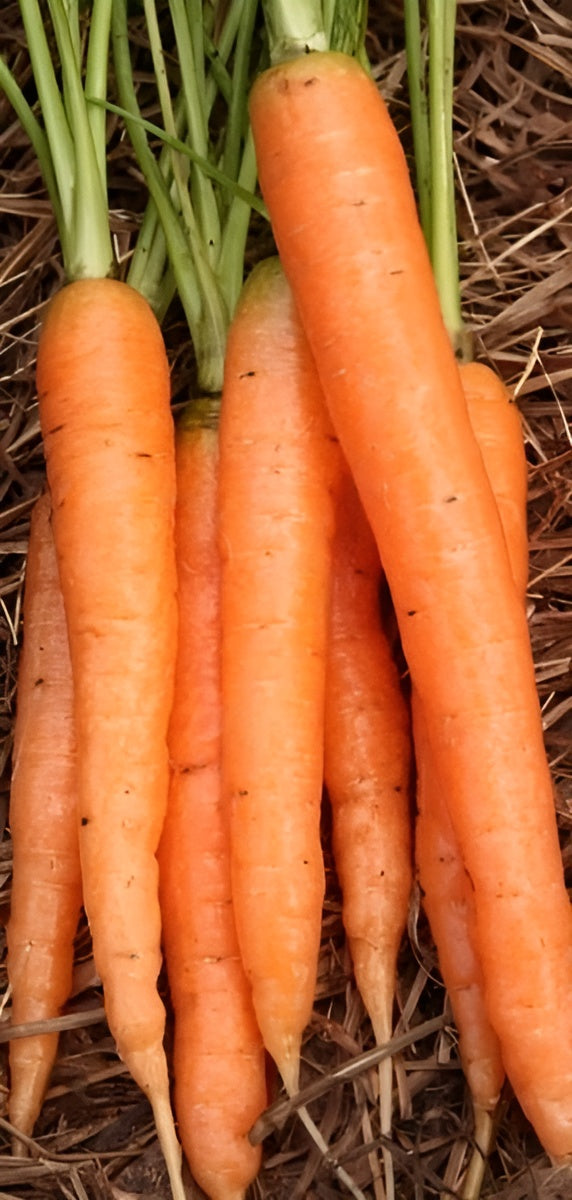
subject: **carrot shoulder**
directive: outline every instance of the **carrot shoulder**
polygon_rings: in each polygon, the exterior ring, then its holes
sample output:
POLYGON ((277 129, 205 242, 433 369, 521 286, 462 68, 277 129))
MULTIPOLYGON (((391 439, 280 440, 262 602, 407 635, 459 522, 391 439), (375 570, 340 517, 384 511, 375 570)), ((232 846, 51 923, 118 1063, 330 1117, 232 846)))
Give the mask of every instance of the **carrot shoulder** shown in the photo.
POLYGON ((312 1011, 320 940, 324 874, 320 837, 320 813, 323 767, 325 661, 333 523, 331 488, 337 455, 314 366, 285 280, 276 259, 257 266, 246 285, 230 331, 226 360, 220 431, 220 541, 222 556, 222 673, 224 716, 222 755, 224 789, 231 805, 232 884, 239 941, 264 1042, 277 1064, 289 1092, 297 1088, 301 1037, 312 1011))
POLYGON ((261 1158, 260 1148, 251 1145, 246 1135, 266 1103, 264 1051, 237 942, 231 893, 229 813, 221 792, 220 565, 217 537, 218 495, 218 429, 214 402, 196 402, 177 432, 176 542, 179 594, 179 633, 174 704, 168 733, 172 773, 167 814, 159 849, 161 902, 166 960, 175 1016, 174 1064, 175 1102, 182 1144, 194 1175, 211 1200, 239 1200, 258 1172, 261 1158))
POLYGON ((437 770, 450 801, 452 821, 475 891, 479 946, 486 979, 489 1011, 516 1094, 548 1151, 557 1158, 572 1154, 572 923, 561 863, 550 774, 546 760, 526 618, 513 581, 496 505, 469 421, 457 366, 444 328, 402 149, 377 88, 354 60, 336 54, 312 54, 272 69, 258 79, 250 98, 261 188, 271 215, 277 243, 313 353, 334 424, 372 526, 389 583, 412 679, 425 710, 437 770))
MULTIPOLYGON (((56 295, 47 312, 39 341, 37 373, 41 425, 53 504, 53 524, 69 634, 75 694, 80 842, 85 904, 92 932, 96 965, 102 979, 109 1024, 121 1057, 151 1100, 159 1129, 168 1126, 168 1077, 162 1042, 165 1014, 155 985, 161 964, 157 848, 165 812, 168 783, 167 727, 172 698, 177 622, 174 541, 175 468, 168 365, 160 330, 145 300, 125 284, 107 278, 74 282, 56 295)), ((173 1174, 178 1151, 172 1144, 173 1174)))
MULTIPOLYGON (((31 519, 23 614, 24 642, 19 664, 10 807, 13 865, 11 912, 7 931, 8 953, 7 968, 12 996, 12 1024, 57 1018, 71 991, 74 940, 82 899, 77 819, 76 766, 72 678, 66 624, 51 525, 51 502, 47 492, 35 504, 31 519)), ((13 1040, 10 1044, 9 1118, 16 1128, 29 1136, 38 1117, 57 1051, 57 1033, 13 1040)))

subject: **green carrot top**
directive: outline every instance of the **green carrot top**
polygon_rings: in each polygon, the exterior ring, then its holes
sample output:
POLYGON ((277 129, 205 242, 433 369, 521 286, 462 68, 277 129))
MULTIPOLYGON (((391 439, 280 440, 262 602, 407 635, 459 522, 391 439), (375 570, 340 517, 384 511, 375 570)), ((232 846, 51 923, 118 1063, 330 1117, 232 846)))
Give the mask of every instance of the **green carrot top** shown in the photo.
POLYGON ((109 226, 106 173, 106 119, 104 110, 88 104, 86 94, 104 99, 106 94, 109 37, 112 0, 92 0, 89 17, 81 15, 78 0, 45 0, 60 65, 57 75, 39 0, 19 0, 42 121, 37 117, 4 62, 0 62, 0 83, 13 106, 36 151, 57 221, 66 273, 70 280, 105 276, 113 272, 115 263, 109 226))

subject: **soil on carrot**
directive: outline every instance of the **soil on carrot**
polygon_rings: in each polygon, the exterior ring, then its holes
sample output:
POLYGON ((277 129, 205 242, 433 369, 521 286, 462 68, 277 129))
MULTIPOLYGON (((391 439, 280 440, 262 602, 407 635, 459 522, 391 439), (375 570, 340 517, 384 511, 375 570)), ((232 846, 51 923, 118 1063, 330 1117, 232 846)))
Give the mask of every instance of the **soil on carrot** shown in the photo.
MULTIPOLYGON (((568 0, 482 0, 459 4, 455 108, 455 138, 464 312, 473 332, 476 354, 492 364, 514 389, 524 419, 530 475, 530 575, 528 613, 565 865, 572 878, 572 161, 570 157, 572 13, 568 0)), ((57 235, 34 155, 5 98, 0 94, 0 633, 1 644, 0 743, 1 793, 0 916, 9 912, 11 873, 9 810, 10 747, 29 513, 44 477, 34 384, 35 349, 44 304, 63 280, 57 235)), ((77 1023, 64 1031, 51 1087, 28 1159, 10 1159, 10 1131, 3 1117, 7 1087, 7 1039, 10 1009, 2 934, 0 1054, 0 1194, 40 1200, 120 1200, 126 1193, 163 1200, 169 1192, 149 1107, 118 1060, 101 1009, 102 999, 85 924, 78 935, 74 995, 68 1007, 77 1023)), ((400 955, 396 1035, 408 1041, 397 1057, 395 1119, 392 1139, 398 1200, 460 1195, 472 1139, 471 1111, 458 1062, 456 1036, 427 926, 414 897, 408 933, 400 955)), ((340 917, 340 897, 330 852, 328 809, 324 802, 324 841, 328 883, 315 1011, 303 1051, 302 1088, 308 1088, 310 1111, 335 1156, 369 1200, 383 1195, 376 1181, 380 1152, 373 1058, 353 1062, 374 1047, 371 1029, 354 984, 340 917)), ((256 1128, 264 1143, 264 1165, 251 1200, 327 1200, 347 1193, 311 1142, 270 1071, 270 1089, 277 1103, 256 1128)), ((563 1199, 571 1194, 570 1172, 552 1168, 508 1089, 499 1112, 496 1147, 486 1168, 481 1194, 487 1200, 563 1199)), ((373 7, 367 49, 407 149, 411 147, 400 5, 390 1, 373 7)), ((117 254, 126 263, 145 199, 139 176, 113 117, 110 162, 110 199, 117 254)), ((195 373, 182 314, 174 305, 164 325, 172 362, 174 402, 183 402, 195 373)), ((31 100, 30 72, 17 4, 7 2, 0 13, 0 45, 31 100)), ((265 255, 271 247, 268 230, 257 220, 249 243, 249 263, 265 255)), ((200 1196, 189 1180, 189 1195, 200 1196)))

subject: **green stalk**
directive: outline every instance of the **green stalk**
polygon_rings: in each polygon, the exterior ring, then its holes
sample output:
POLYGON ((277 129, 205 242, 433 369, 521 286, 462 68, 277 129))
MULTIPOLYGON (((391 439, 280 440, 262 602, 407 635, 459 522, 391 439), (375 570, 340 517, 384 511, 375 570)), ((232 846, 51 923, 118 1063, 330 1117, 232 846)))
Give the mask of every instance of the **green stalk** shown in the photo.
POLYGON ((333 50, 357 57, 364 69, 369 72, 370 66, 365 50, 365 38, 367 23, 367 0, 354 0, 350 2, 346 0, 336 0, 333 9, 329 39, 329 47, 333 50))
MULTIPOLYGON (((164 309, 170 292, 169 279, 162 280, 166 247, 158 214, 152 198, 150 198, 133 253, 127 280, 145 295, 156 313, 164 309)), ((216 45, 206 29, 204 35, 204 51, 210 67, 205 83, 205 118, 207 123, 219 92, 229 105, 232 88, 232 80, 226 66, 233 49, 241 23, 246 0, 231 0, 221 29, 217 31, 216 45)), ((218 184, 229 192, 232 213, 239 208, 244 214, 243 223, 248 224, 250 207, 254 205, 266 216, 264 205, 251 194, 255 186, 256 172, 242 173, 237 184, 245 189, 243 202, 235 204, 234 180, 226 180, 210 162, 194 155, 198 166, 218 184)), ((174 105, 177 141, 173 143, 172 149, 192 159, 193 153, 182 140, 184 98, 180 92, 174 105)), ((159 163, 166 182, 170 186, 171 149, 166 141, 159 163)), ((225 224, 236 225, 236 244, 228 259, 239 258, 238 247, 243 245, 240 239, 240 225, 229 211, 225 224)), ((223 282, 226 274, 225 242, 229 239, 223 235, 217 272, 223 282)), ((157 137, 164 137, 164 131, 148 124, 147 131, 157 137)), ((234 291, 233 287, 223 287, 226 300, 234 291)), ((209 10, 213 21, 216 15, 214 10, 209 10)), ((229 269, 232 276, 232 265, 229 269)))
POLYGON ((184 232, 170 198, 169 191, 157 162, 148 145, 138 107, 132 75, 129 49, 126 0, 114 0, 112 26, 117 83, 126 121, 138 161, 161 220, 172 267, 194 345, 201 388, 208 392, 216 392, 221 390, 228 314, 211 268, 206 258, 198 228, 194 225, 184 232))
MULTIPOLYGON (((106 276, 113 269, 114 261, 109 225, 105 181, 102 177, 88 117, 81 73, 81 41, 77 0, 46 0, 59 54, 63 83, 60 91, 51 55, 39 0, 20 0, 20 10, 45 129, 45 139, 39 138, 14 85, 11 94, 39 153, 40 162, 54 207, 67 275, 71 279, 106 276)), ((101 92, 101 71, 106 70, 107 50, 101 44, 101 33, 105 25, 105 9, 110 0, 93 0, 92 26, 96 28, 96 49, 103 59, 104 67, 99 66, 95 83, 101 92)), ((105 159, 105 124, 99 115, 101 145, 99 163, 105 159)))
POLYGON ((431 154, 426 76, 427 55, 422 36, 419 0, 405 0, 404 9, 407 68, 415 167, 416 187, 421 223, 427 245, 431 246, 432 212, 431 181, 431 154))
MULTIPOLYGON (((107 82, 112 0, 99 0, 99 3, 93 3, 86 62, 85 83, 85 95, 102 101, 106 99, 107 92, 107 82)), ((102 189, 107 196, 106 113, 103 107, 89 104, 87 111, 102 189)))
MULTIPOLYGON (((192 22, 188 20, 184 0, 169 0, 182 77, 182 87, 185 98, 187 123, 190 145, 202 159, 208 159, 208 125, 204 104, 204 82, 202 20, 200 27, 200 43, 196 26, 197 19, 196 6, 194 14, 190 3, 192 22), (202 66, 196 67, 199 42, 202 66)), ((211 263, 217 260, 220 248, 220 223, 216 201, 210 181, 203 172, 193 167, 191 175, 191 194, 204 247, 211 263)))
POLYGON ((455 203, 454 170, 451 127, 456 0, 428 0, 427 8, 429 31, 429 123, 430 129, 432 213, 430 249, 434 273, 440 298, 443 317, 456 353, 461 353, 464 339, 464 327, 461 313, 455 203))
MULTIPOLYGON (((158 212, 151 196, 149 196, 142 222, 131 258, 127 281, 144 295, 157 315, 159 307, 166 312, 165 297, 161 298, 167 255, 166 243, 158 212)), ((164 144, 159 157, 159 167, 168 187, 172 189, 172 156, 170 148, 164 144)), ((184 112, 180 94, 175 103, 175 130, 177 137, 181 138, 184 132, 184 112)))
POLYGON ((38 0, 20 0, 20 7, 33 74, 41 109, 54 175, 56 180, 62 219, 61 242, 70 245, 73 215, 73 190, 75 174, 75 155, 72 137, 58 86, 38 0))
POLYGON ((28 102, 4 61, 0 57, 0 86, 14 110, 31 143, 39 163, 60 234, 64 259, 66 255, 66 243, 67 232, 64 220, 57 181, 54 171, 48 140, 44 131, 39 124, 28 102))
MULTIPOLYGON (((100 175, 97 155, 94 146, 80 70, 74 50, 73 39, 62 0, 48 0, 48 6, 52 20, 60 58, 65 90, 69 97, 70 108, 69 121, 74 149, 73 233, 70 263, 66 264, 70 277, 74 279, 104 277, 111 273, 115 264, 109 225, 106 191, 100 175)), ((103 0, 94 0, 93 11, 101 4, 103 0)))
POLYGON ((326 51, 329 47, 325 29, 321 3, 317 0, 263 0, 263 10, 269 41, 271 63, 279 63, 298 56, 311 50, 326 51))
MULTIPOLYGON (((243 281, 244 255, 252 205, 235 195, 230 206, 224 228, 217 274, 221 284, 229 313, 233 314, 240 293, 243 281)), ((246 139, 238 181, 239 186, 250 193, 255 188, 257 172, 256 157, 252 132, 249 127, 246 139)))
POLYGON ((238 177, 240 163, 241 147, 247 110, 248 79, 250 55, 255 19, 259 0, 245 0, 241 21, 238 31, 236 43, 232 79, 232 91, 228 111, 223 160, 223 171, 233 179, 238 177))
MULTIPOLYGON (((144 0, 145 15, 161 112, 166 132, 173 137, 177 134, 175 115, 170 93, 156 9, 155 0, 144 0)), ((188 160, 182 159, 178 153, 170 151, 170 164, 177 200, 176 206, 181 210, 186 227, 190 228, 195 224, 187 188, 188 170, 188 160)))
MULTIPOLYGON (((108 110, 130 121, 132 127, 137 127, 154 137, 160 140, 173 149, 186 156, 204 172, 211 179, 222 187, 247 204, 265 218, 269 219, 265 204, 252 192, 229 177, 222 171, 200 156, 185 142, 178 138, 168 135, 165 131, 155 124, 142 117, 137 107, 137 112, 123 105, 119 105, 106 101, 104 106, 108 110)), ((124 0, 114 0, 114 4, 124 5, 124 0)))

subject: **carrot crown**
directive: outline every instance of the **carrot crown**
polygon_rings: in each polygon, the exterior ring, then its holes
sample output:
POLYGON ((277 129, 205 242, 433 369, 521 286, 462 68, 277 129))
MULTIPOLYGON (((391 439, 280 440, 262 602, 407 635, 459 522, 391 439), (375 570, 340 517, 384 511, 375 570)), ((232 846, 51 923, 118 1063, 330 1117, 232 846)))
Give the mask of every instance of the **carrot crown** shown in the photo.
POLYGON ((364 48, 367 13, 367 0, 308 0, 263 0, 263 10, 268 39, 271 64, 275 64, 300 55, 314 51, 336 50, 358 56, 364 67, 368 66, 364 48))

